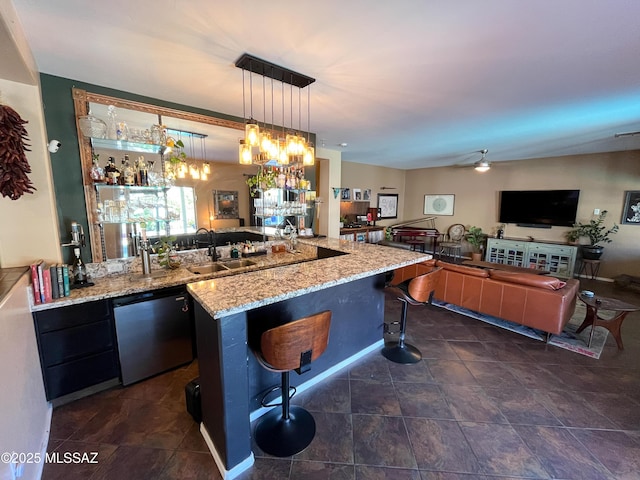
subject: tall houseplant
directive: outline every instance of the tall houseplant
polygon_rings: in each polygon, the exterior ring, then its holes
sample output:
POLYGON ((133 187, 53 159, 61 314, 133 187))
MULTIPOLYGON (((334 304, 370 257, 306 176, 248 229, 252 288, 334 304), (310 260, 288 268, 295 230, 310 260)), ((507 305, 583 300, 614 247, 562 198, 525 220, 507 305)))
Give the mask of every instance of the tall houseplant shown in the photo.
POLYGON ((472 258, 473 261, 477 261, 481 260, 482 256, 482 249, 487 235, 483 233, 481 227, 472 226, 467 229, 465 236, 468 243, 473 247, 472 258))
POLYGON ((575 239, 585 237, 589 239, 589 244, 582 246, 582 250, 583 258, 588 259, 599 259, 604 250, 604 244, 613 242, 609 235, 616 234, 619 228, 615 222, 612 227, 608 228, 603 224, 607 215, 607 211, 603 210, 598 217, 592 219, 587 223, 576 223, 572 229, 565 234, 568 239, 575 239))

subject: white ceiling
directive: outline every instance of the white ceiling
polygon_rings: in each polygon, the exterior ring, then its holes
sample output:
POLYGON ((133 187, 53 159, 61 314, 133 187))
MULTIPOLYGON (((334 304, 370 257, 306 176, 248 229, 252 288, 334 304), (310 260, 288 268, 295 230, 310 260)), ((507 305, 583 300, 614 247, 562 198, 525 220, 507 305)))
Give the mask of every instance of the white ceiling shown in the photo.
POLYGON ((481 157, 477 150, 488 149, 487 160, 498 161, 634 149, 640 149, 640 135, 615 138, 613 134, 640 131, 640 0, 400 0, 388 1, 324 0, 320 2, 273 0, 158 0, 152 1, 13 0, 39 71, 242 117, 242 73, 233 63, 244 51, 317 79, 311 87, 311 130, 317 133, 318 144, 343 151, 343 160, 407 169, 435 166, 472 163, 481 157))

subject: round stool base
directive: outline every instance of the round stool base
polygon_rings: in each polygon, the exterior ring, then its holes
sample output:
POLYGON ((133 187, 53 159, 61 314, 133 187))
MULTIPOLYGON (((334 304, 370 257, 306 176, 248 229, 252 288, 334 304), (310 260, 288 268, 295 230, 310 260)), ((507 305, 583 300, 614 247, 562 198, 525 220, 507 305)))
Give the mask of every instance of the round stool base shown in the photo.
POLYGON ((298 406, 290 406, 289 420, 283 418, 281 409, 276 408, 262 417, 256 428, 254 436, 257 445, 266 453, 279 457, 287 457, 298 453, 305 449, 314 438, 316 429, 314 418, 308 411, 298 406))
POLYGON ((422 358, 421 352, 415 347, 405 343, 402 347, 397 343, 393 344, 390 344, 384 347, 381 352, 384 357, 393 362, 401 364, 409 364, 418 363, 422 358))

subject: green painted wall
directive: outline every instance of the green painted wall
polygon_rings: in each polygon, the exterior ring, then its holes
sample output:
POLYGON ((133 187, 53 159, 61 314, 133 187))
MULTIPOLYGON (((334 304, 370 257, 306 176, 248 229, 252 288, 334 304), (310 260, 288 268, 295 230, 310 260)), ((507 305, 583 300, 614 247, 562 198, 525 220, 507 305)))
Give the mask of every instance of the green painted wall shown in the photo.
MULTIPOLYGON (((60 233, 60 243, 68 242, 71 221, 80 222, 87 232, 87 219, 82 182, 79 143, 76 132, 74 107, 72 95, 72 88, 80 88, 90 92, 204 115, 241 122, 242 118, 191 106, 183 105, 65 78, 45 74, 41 74, 41 88, 48 140, 57 139, 63 144, 58 153, 51 155, 54 186, 60 233)), ((315 187, 315 169, 308 169, 307 176, 315 187)), ((83 259, 87 262, 91 261, 91 253, 87 247, 83 254, 83 259)), ((70 253, 67 248, 63 253, 64 260, 71 261, 70 253)), ((315 134, 311 137, 315 141, 315 134)))

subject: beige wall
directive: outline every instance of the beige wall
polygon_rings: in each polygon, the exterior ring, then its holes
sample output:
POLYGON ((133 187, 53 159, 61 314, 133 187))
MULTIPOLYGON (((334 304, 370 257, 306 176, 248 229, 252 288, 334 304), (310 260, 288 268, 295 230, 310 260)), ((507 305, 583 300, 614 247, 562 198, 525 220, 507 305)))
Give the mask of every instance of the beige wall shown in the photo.
MULTIPOLYGON (((32 151, 26 153, 31 169, 29 177, 37 189, 34 194, 25 194, 17 200, 11 200, 7 197, 0 197, 0 268, 28 265, 40 258, 50 262, 61 262, 61 251, 57 241, 59 239, 49 153, 46 147, 47 141, 39 87, 0 79, 0 90, 3 103, 14 109, 28 123, 25 127, 28 133, 32 151)), ((55 155, 64 155, 63 150, 56 154, 50 159, 55 162, 55 155)))
MULTIPOLYGON (((620 222, 624 203, 624 190, 640 190, 640 151, 631 151, 496 163, 488 173, 480 174, 469 168, 447 167, 411 170, 406 172, 406 180, 404 218, 412 218, 422 216, 424 194, 455 194, 455 215, 437 218, 436 225, 439 230, 444 231, 453 223, 480 226, 485 232, 492 233, 498 223, 498 194, 500 190, 553 189, 577 189, 581 190, 577 221, 588 221, 592 216, 594 209, 609 210, 607 226, 620 222)), ((623 273, 640 276, 640 225, 620 225, 620 231, 612 237, 613 243, 608 245, 602 259, 600 277, 611 278, 623 273)), ((541 240, 563 241, 567 227, 553 227, 549 229, 523 228, 511 224, 506 227, 506 237, 531 237, 541 240)))
POLYGON ((381 193, 386 194, 398 194, 398 218, 378 221, 375 225, 386 226, 412 219, 422 217, 422 214, 416 215, 406 211, 405 205, 406 199, 405 193, 406 171, 392 168, 366 165, 346 161, 342 163, 342 170, 341 187, 350 189, 359 188, 363 190, 371 188, 371 196, 370 207, 377 207, 377 194, 381 193), (391 187, 393 188, 383 190, 382 187, 391 187))

